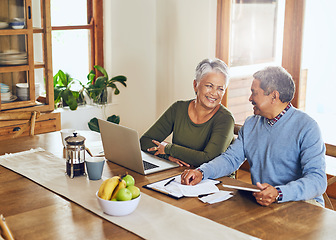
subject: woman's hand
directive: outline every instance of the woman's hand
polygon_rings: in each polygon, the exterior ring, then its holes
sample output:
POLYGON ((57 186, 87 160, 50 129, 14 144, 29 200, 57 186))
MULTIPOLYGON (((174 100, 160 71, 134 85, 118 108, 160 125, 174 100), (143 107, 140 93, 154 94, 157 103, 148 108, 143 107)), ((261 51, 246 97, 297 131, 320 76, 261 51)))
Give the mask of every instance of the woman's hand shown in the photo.
MULTIPOLYGON (((152 140, 153 143, 157 145, 157 147, 148 148, 147 151, 157 151, 153 154, 156 155, 162 154, 162 155, 166 154, 164 150, 166 145, 169 143, 163 141, 161 143, 155 140, 152 140)), ((187 163, 179 159, 175 158, 171 156, 170 156, 167 158, 171 161, 176 163, 180 166, 185 166, 189 167, 191 166, 187 163)))
POLYGON ((185 166, 190 167, 190 164, 187 163, 179 159, 175 158, 171 156, 168 157, 169 160, 178 164, 180 165, 178 166, 185 166))
POLYGON ((272 203, 276 201, 278 195, 278 191, 272 186, 266 183, 260 184, 262 183, 257 182, 257 187, 262 191, 253 193, 253 195, 258 203, 263 206, 268 206, 272 203))
POLYGON ((198 170, 194 169, 196 170, 186 169, 181 175, 181 184, 188 185, 195 185, 202 181, 202 173, 198 170))
POLYGON ((165 147, 168 143, 163 141, 162 143, 161 141, 161 143, 155 140, 152 140, 153 143, 157 145, 156 147, 152 147, 147 149, 147 151, 151 152, 153 151, 157 151, 153 154, 156 155, 162 154, 162 155, 166 154, 165 151, 165 147))

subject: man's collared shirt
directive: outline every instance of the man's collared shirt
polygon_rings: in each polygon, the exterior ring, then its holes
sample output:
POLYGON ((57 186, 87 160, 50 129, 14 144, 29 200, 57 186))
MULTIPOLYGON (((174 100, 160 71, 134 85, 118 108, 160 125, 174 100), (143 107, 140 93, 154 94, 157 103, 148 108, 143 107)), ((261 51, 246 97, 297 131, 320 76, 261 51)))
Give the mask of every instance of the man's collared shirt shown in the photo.
POLYGON ((272 126, 286 113, 290 108, 292 106, 290 102, 289 102, 285 109, 279 114, 276 117, 272 119, 267 119, 267 123, 271 126, 272 126))

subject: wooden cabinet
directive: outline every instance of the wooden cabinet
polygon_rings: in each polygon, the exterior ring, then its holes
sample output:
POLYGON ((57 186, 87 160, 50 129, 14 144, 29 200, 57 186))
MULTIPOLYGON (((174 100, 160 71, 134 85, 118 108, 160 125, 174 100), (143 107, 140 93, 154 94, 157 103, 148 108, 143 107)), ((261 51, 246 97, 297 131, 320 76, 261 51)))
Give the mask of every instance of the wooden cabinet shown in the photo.
MULTIPOLYGON (((9 111, 40 111, 42 115, 49 114, 54 110, 53 77, 52 68, 51 43, 50 4, 50 0, 0 0, 0 80, 1 84, 0 103, 0 112, 9 111)), ((60 121, 59 113, 50 115, 55 121, 55 117, 60 121)), ((50 131, 60 130, 51 126, 50 131)), ((6 127, 1 124, 0 128, 6 127)), ((61 124, 56 124, 59 128, 61 124)), ((46 120, 49 117, 44 116, 46 120)), ((2 128, 0 132, 3 133, 2 128)))
MULTIPOLYGON (((41 115, 37 120, 36 118, 35 127, 35 131, 34 129, 35 134, 39 134, 44 133, 55 131, 61 129, 60 122, 60 114, 58 113, 44 113, 46 114, 41 114, 41 115)), ((25 127, 27 123, 27 120, 15 120, 11 121, 0 121, 0 141, 3 140, 13 138, 13 137, 17 131, 21 129, 25 129, 21 135, 19 136, 27 136, 30 134, 29 131, 31 129, 25 127)))

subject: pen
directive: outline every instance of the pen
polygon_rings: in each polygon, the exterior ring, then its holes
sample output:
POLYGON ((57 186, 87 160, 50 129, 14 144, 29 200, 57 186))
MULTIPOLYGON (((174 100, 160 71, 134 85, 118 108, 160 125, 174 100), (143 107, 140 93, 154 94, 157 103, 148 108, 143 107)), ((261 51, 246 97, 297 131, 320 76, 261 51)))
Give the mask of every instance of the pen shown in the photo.
POLYGON ((172 178, 172 179, 168 181, 168 182, 163 185, 166 186, 175 180, 175 178, 172 178))

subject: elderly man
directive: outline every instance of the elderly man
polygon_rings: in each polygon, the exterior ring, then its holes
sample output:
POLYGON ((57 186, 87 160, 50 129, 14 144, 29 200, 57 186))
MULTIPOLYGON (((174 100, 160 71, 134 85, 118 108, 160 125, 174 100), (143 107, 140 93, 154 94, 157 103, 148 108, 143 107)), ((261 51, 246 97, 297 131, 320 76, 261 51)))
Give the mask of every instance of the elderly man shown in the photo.
POLYGON ((263 70, 257 72, 253 75, 254 79, 252 83, 250 101, 253 105, 254 115, 247 118, 239 132, 238 137, 226 152, 209 162, 201 165, 198 169, 183 171, 181 180, 182 184, 195 185, 203 179, 223 177, 233 172, 247 159, 250 166, 252 183, 257 185, 262 191, 253 194, 259 204, 267 206, 274 202, 301 201, 301 200, 324 205, 322 194, 326 191, 327 182, 325 170, 325 146, 317 123, 305 113, 295 108, 291 104, 295 89, 294 81, 289 73, 281 67, 268 67, 263 70))

